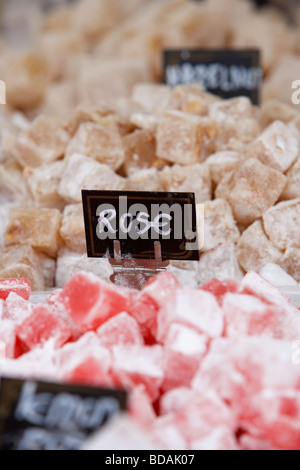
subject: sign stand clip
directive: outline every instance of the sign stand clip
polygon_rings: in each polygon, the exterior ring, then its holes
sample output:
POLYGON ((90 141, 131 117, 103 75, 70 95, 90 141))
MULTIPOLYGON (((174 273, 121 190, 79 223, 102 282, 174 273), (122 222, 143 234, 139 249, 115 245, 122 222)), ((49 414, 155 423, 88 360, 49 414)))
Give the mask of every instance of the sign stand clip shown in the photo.
POLYGON ((121 246, 119 240, 114 240, 114 257, 109 260, 114 272, 110 279, 117 286, 141 290, 151 277, 155 276, 160 273, 166 271, 170 261, 162 261, 162 255, 161 244, 158 240, 154 242, 154 247, 155 259, 142 259, 122 258, 121 246))

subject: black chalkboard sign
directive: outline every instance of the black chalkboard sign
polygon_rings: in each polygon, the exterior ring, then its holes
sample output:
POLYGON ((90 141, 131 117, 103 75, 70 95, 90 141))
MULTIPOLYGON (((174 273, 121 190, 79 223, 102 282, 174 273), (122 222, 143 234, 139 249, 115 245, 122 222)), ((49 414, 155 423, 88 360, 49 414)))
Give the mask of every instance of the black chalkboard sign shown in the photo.
POLYGON ((87 251, 89 257, 98 258, 114 258, 114 241, 119 241, 123 259, 155 259, 155 252, 154 243, 160 241, 162 260, 199 260, 199 254, 196 224, 196 216, 195 195, 190 193, 138 192, 97 191, 83 190, 82 194, 86 233, 87 251))
POLYGON ((33 381, 25 381, 16 379, 2 378, 0 394, 0 450, 78 450, 89 435, 99 429, 119 412, 126 410, 127 392, 119 391, 33 381))
POLYGON ((260 64, 260 51, 256 50, 235 50, 227 49, 221 50, 199 49, 195 50, 166 50, 164 53, 164 82, 170 86, 184 85, 195 83, 201 84, 207 91, 217 95, 225 99, 241 96, 248 96, 256 106, 260 104, 260 92, 262 83, 263 73, 260 64))

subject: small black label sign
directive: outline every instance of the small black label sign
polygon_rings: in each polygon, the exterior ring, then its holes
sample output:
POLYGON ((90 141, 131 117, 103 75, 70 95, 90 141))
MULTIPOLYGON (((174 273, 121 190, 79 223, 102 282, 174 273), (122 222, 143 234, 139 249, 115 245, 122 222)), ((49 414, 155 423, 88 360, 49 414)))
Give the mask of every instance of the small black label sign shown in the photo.
POLYGON ((127 393, 123 391, 108 390, 78 386, 54 384, 50 383, 3 378, 1 382, 0 401, 0 450, 77 450, 84 442, 89 435, 96 431, 119 412, 126 411, 127 393))
POLYGON ((119 240, 123 259, 155 259, 154 243, 159 241, 161 245, 162 260, 199 260, 199 255, 196 222, 195 195, 191 193, 137 192, 95 191, 82 190, 88 256, 96 258, 114 258, 114 242, 119 240))
POLYGON ((204 87, 207 91, 217 95, 225 99, 241 96, 248 96, 256 106, 260 104, 260 92, 262 83, 263 73, 260 64, 260 50, 232 50, 228 49, 220 50, 208 50, 168 50, 164 52, 164 82, 172 86, 198 83, 204 87))

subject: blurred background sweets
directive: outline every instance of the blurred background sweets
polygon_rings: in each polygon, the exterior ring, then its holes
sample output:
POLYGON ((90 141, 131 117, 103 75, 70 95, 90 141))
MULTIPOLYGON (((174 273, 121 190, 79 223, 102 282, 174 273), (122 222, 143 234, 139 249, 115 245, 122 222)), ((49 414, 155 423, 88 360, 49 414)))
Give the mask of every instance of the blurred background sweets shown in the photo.
POLYGON ((0 77, 7 82, 7 102, 9 109, 23 110, 31 119, 40 113, 63 118, 69 117, 72 110, 77 104, 92 104, 127 97, 137 82, 160 82, 162 75, 162 51, 166 48, 261 48, 265 79, 263 93, 263 100, 276 98, 291 105, 291 83, 298 78, 300 66, 299 34, 300 10, 298 0, 283 1, 275 0, 266 3, 260 8, 249 0, 207 0, 199 2, 188 0, 31 0, 22 1, 15 0, 1 1, 1 34, 0 77))

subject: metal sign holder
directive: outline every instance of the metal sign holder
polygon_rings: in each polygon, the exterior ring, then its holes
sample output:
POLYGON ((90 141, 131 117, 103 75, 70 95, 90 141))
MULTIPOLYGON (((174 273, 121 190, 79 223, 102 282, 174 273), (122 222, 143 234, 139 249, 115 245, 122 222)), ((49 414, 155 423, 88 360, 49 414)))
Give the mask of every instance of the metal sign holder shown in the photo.
POLYGON ((122 287, 126 287, 138 290, 141 290, 150 279, 160 273, 166 271, 170 261, 162 261, 161 243, 158 241, 154 241, 154 247, 155 259, 143 259, 123 258, 121 251, 120 241, 116 240, 114 242, 114 257, 109 260, 114 272, 110 278, 111 281, 116 285, 122 287))

